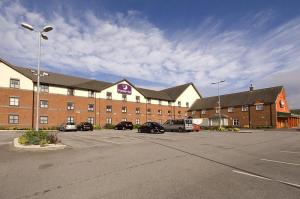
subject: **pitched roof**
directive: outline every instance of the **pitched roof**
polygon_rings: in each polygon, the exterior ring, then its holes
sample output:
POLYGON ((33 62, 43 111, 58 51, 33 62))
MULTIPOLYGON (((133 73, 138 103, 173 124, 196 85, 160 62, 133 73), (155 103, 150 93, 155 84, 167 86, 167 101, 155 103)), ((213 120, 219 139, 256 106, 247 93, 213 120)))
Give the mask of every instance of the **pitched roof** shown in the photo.
POLYGON ((295 115, 300 115, 300 109, 291 109, 290 112, 295 115))
MULTIPOLYGON (((242 92, 223 95, 220 96, 221 100, 221 107, 225 107, 238 106, 245 105, 254 104, 258 101, 266 104, 273 103, 276 101, 278 95, 281 91, 283 88, 283 86, 279 86, 275 87, 259 89, 251 91, 246 91, 242 92)), ((194 104, 191 106, 190 110, 194 110, 211 109, 216 107, 217 105, 218 100, 218 96, 212 96, 214 97, 201 98, 196 100, 194 104)))
POLYGON ((141 88, 136 88, 139 92, 147 98, 156 99, 164 100, 169 101, 173 101, 173 99, 168 95, 164 92, 162 91, 157 91, 149 89, 141 88))

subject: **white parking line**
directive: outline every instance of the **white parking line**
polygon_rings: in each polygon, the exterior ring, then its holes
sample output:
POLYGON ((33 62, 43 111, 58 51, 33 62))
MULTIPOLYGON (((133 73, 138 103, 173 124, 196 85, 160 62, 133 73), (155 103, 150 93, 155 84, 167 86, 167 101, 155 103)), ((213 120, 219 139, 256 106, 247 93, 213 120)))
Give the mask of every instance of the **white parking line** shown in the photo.
POLYGON ((289 153, 300 154, 300 152, 296 151, 281 151, 279 152, 285 153, 289 153))
POLYGON ((296 163, 293 163, 280 161, 267 159, 260 159, 263 161, 273 162, 283 164, 292 165, 296 166, 300 166, 300 164, 296 163))
POLYGON ((1 144, 0 142, 0 146, 3 145, 11 144, 13 142, 2 142, 1 144))
POLYGON ((253 174, 252 174, 245 172, 237 170, 232 170, 232 172, 240 174, 247 175, 253 177, 262 179, 267 180, 271 180, 271 179, 260 176, 253 174))

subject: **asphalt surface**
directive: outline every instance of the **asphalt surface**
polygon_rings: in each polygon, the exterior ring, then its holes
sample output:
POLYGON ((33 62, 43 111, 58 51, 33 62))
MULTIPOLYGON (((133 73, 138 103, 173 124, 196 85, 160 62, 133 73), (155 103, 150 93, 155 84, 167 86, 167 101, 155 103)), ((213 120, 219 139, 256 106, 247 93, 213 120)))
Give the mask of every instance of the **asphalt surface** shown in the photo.
POLYGON ((249 199, 258 198, 283 199, 291 198, 300 199, 300 132, 276 131, 256 131, 252 133, 222 133, 206 131, 191 133, 139 134, 134 131, 101 130, 92 132, 68 132, 58 134, 63 142, 69 146, 66 150, 36 152, 13 149, 11 142, 20 133, 6 132, 0 132, 0 199, 46 198, 69 198, 73 199, 124 198, 132 199, 149 198, 214 198, 231 199, 238 198, 249 199))

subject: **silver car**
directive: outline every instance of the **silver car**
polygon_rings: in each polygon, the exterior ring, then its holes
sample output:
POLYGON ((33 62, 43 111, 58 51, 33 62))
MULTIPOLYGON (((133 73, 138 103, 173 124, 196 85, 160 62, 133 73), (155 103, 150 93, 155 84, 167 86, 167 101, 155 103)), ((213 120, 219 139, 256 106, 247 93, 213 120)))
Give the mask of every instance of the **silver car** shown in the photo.
POLYGON ((193 124, 191 119, 170 119, 172 120, 167 120, 163 125, 163 126, 166 131, 179 131, 177 132, 192 131, 193 129, 193 124))
POLYGON ((62 131, 77 131, 77 127, 75 123, 73 123, 67 122, 69 123, 64 123, 60 126, 59 130, 62 131))

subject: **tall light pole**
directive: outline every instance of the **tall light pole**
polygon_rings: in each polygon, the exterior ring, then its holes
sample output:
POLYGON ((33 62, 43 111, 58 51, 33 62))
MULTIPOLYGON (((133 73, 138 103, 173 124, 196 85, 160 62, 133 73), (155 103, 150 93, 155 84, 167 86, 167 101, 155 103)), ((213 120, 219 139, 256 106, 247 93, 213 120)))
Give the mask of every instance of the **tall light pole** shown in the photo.
POLYGON ((53 27, 49 26, 45 26, 41 31, 38 31, 34 30, 33 26, 30 25, 26 23, 21 23, 21 26, 24 28, 28 29, 28 30, 36 32, 38 35, 38 49, 39 47, 38 54, 38 59, 37 74, 37 90, 36 107, 36 124, 35 128, 37 132, 39 129, 39 104, 40 84, 40 76, 41 76, 40 72, 40 68, 41 50, 41 39, 48 40, 48 37, 43 33, 53 30, 53 27))
POLYGON ((220 91, 220 87, 219 89, 220 85, 219 87, 220 83, 226 82, 224 81, 226 80, 223 80, 219 81, 211 83, 211 84, 215 85, 213 84, 217 84, 218 86, 218 108, 219 112, 218 110, 219 122, 219 126, 221 129, 221 106, 220 91))

